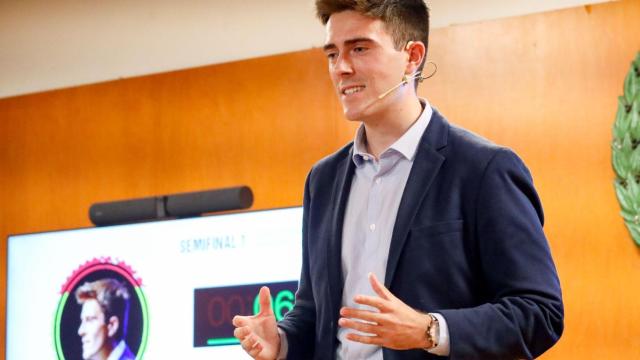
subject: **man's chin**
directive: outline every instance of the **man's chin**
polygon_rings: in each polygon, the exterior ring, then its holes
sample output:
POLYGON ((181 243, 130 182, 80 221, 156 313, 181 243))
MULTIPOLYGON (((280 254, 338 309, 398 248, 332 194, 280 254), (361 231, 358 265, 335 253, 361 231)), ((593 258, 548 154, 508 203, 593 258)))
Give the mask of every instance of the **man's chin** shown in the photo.
POLYGON ((359 109, 347 108, 343 107, 343 113, 345 118, 350 121, 360 121, 363 117, 363 111, 359 109))
POLYGON ((82 355, 82 359, 86 360, 90 360, 95 356, 95 352, 91 353, 88 351, 83 350, 82 355))
POLYGON ((346 119, 350 121, 363 121, 372 115, 378 110, 378 106, 375 102, 371 102, 367 104, 358 104, 358 106, 343 106, 343 114, 346 119))

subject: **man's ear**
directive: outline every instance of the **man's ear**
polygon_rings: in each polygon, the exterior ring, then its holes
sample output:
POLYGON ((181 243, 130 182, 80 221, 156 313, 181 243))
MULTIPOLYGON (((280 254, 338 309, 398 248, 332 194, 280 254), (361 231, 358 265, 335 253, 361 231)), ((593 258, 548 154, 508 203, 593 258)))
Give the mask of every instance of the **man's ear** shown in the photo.
POLYGON ((118 317, 114 316, 111 316, 108 321, 107 325, 108 335, 110 337, 114 337, 117 332, 119 328, 119 321, 118 317))
POLYGON ((405 50, 408 54, 408 62, 406 70, 406 74, 413 74, 417 71, 424 60, 426 55, 426 47, 424 43, 420 41, 409 41, 405 47, 405 50))

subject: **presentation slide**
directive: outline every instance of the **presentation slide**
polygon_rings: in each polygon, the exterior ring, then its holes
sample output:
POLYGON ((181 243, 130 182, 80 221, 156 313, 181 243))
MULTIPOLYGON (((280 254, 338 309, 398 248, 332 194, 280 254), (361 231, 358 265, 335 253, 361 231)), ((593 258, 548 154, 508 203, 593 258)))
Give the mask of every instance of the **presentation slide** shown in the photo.
POLYGON ((101 355, 119 355, 123 359, 249 359, 233 336, 231 320, 235 314, 252 315, 258 310, 257 294, 261 286, 266 285, 271 288, 272 304, 277 318, 281 318, 293 305, 301 263, 302 208, 288 208, 196 218, 12 236, 8 240, 6 360, 38 359, 86 359, 101 355))

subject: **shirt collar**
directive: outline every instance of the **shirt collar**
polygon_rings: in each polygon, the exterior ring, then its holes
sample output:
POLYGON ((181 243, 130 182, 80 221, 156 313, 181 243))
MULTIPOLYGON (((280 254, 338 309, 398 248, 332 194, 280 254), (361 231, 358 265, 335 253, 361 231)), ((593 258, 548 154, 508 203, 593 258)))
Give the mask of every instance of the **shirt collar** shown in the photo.
MULTIPOLYGON (((429 123, 433 113, 433 111, 427 99, 419 98, 423 108, 422 112, 418 118, 404 134, 386 150, 382 154, 392 149, 399 153, 407 159, 413 161, 417 148, 421 138, 429 123)), ((354 148, 352 160, 359 167, 367 158, 372 156, 366 152, 366 145, 365 147, 366 136, 364 124, 361 124, 357 130, 354 141, 354 148)))
POLYGON ((121 340, 116 347, 112 350, 107 359, 108 360, 115 360, 120 359, 120 357, 124 354, 126 347, 124 340, 121 340))

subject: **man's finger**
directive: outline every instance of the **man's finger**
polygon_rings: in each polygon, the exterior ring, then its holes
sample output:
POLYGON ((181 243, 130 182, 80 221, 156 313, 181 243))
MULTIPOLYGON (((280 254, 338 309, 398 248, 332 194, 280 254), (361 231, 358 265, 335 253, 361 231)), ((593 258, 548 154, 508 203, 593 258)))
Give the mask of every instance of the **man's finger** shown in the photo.
POLYGON ((250 334, 250 329, 247 327, 239 327, 234 329, 234 337, 235 337, 241 341, 244 340, 245 337, 250 334))
POLYGON ((255 344, 257 341, 254 335, 250 335, 243 338, 245 339, 241 341, 241 345, 244 350, 248 353, 252 350, 255 345, 255 344))
POLYGON ((375 292, 382 298, 388 300, 393 299, 394 297, 391 293, 377 278, 374 273, 370 272, 368 275, 369 280, 372 287, 375 292))
POLYGON ((340 316, 347 318, 353 318, 373 322, 380 324, 385 321, 381 313, 372 311, 343 307, 340 311, 340 316))
POLYGON ((345 318, 340 318, 338 324, 342 327, 352 329, 357 331, 374 335, 379 335, 379 331, 380 329, 377 324, 372 324, 345 318))
POLYGON ((379 336, 375 336, 359 335, 354 333, 350 333, 346 335, 347 339, 352 341, 361 343, 366 344, 380 345, 381 347, 384 343, 384 340, 380 337, 379 336))
POLYGON ((362 295, 357 295, 353 300, 358 304, 365 305, 373 307, 377 309, 381 312, 387 312, 391 310, 388 301, 379 297, 370 296, 362 295))
POLYGON ((248 325, 248 320, 246 316, 242 316, 237 315, 232 318, 232 324, 236 327, 242 327, 248 325))
POLYGON ((261 342, 256 342, 253 347, 253 348, 248 351, 248 353, 251 357, 255 358, 259 355, 262 350, 263 349, 261 344, 259 343, 261 342))
POLYGON ((269 288, 267 286, 263 286, 260 290, 259 294, 260 310, 259 314, 261 315, 264 314, 268 314, 272 313, 271 302, 271 297, 269 288))

